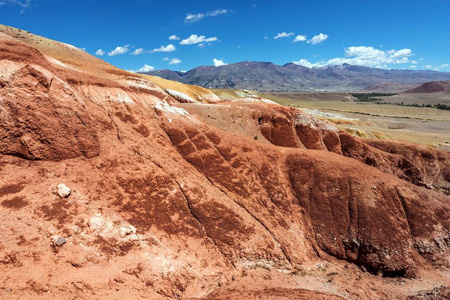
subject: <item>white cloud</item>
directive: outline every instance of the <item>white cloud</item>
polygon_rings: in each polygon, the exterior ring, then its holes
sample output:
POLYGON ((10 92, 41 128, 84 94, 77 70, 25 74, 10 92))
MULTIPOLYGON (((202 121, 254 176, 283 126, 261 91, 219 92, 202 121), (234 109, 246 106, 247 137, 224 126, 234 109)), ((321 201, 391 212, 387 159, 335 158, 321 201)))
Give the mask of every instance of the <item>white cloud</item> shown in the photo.
POLYGON ((187 23, 194 23, 204 18, 205 16, 205 14, 201 13, 196 14, 192 14, 188 13, 186 17, 184 22, 187 23))
POLYGON ((25 7, 25 8, 30 6, 31 2, 31 0, 1 0, 0 2, 0 6, 6 5, 8 4, 12 4, 19 5, 21 7, 25 7))
POLYGON ((101 49, 98 49, 95 53, 95 55, 100 56, 102 56, 106 54, 106 52, 101 49))
POLYGON ((400 58, 405 56, 409 56, 411 54, 411 50, 409 49, 402 49, 397 51, 395 50, 391 50, 387 51, 388 54, 392 56, 392 58, 400 58))
POLYGON ((157 52, 172 52, 176 50, 176 47, 172 44, 170 44, 166 46, 162 46, 159 48, 154 49, 150 52, 152 53, 157 52))
POLYGON ((319 66, 316 64, 318 63, 312 63, 305 59, 301 59, 298 61, 292 62, 295 64, 307 67, 310 68, 319 66))
POLYGON ((417 66, 415 65, 411 65, 410 68, 417 68, 417 66))
POLYGON ((201 20, 206 17, 213 17, 224 14, 228 13, 231 11, 224 9, 220 9, 218 10, 212 11, 204 13, 200 13, 194 14, 188 13, 186 17, 184 22, 187 23, 194 23, 201 20))
POLYGON ((179 37, 175 35, 171 35, 169 38, 169 40, 180 40, 180 37, 179 37))
POLYGON ((265 36, 264 39, 267 40, 270 38, 267 36, 265 36))
POLYGON ((170 60, 169 57, 165 57, 164 59, 163 57, 163 61, 169 61, 170 60))
POLYGON ((225 9, 219 9, 221 10, 216 10, 206 14, 208 15, 206 16, 215 16, 228 13, 229 11, 225 9))
POLYGON ((283 33, 278 33, 274 38, 274 39, 283 38, 289 37, 295 34, 291 32, 290 33, 282 32, 283 33))
POLYGON ((305 41, 307 40, 307 36, 305 35, 298 35, 294 38, 293 42, 305 41))
POLYGON ((31 4, 31 0, 0 0, 0 7, 4 5, 17 5, 21 8, 20 13, 21 14, 25 13, 25 9, 29 8, 31 4))
POLYGON ((425 66, 424 67, 424 68, 429 69, 433 68, 432 67, 431 65, 427 65, 425 66))
POLYGON ((373 47, 359 46, 355 47, 349 47, 345 49, 345 57, 332 58, 327 61, 321 61, 312 63, 305 59, 301 59, 293 63, 308 67, 323 67, 333 65, 340 65, 345 63, 353 65, 357 65, 373 67, 384 66, 388 64, 402 64, 410 62, 409 57, 414 55, 410 49, 393 50, 385 51, 373 48, 373 47))
POLYGON ((419 63, 415 60, 411 61, 412 64, 417 64, 419 63))
POLYGON ((202 43, 198 44, 199 49, 200 48, 203 48, 207 46, 203 43, 202 43))
POLYGON ((216 67, 227 65, 228 64, 222 61, 224 60, 219 60, 215 58, 213 60, 215 68, 216 67))
POLYGON ((172 58, 169 63, 169 65, 171 65, 178 64, 182 62, 180 59, 176 58, 172 58))
POLYGON ((328 39, 329 36, 325 34, 321 33, 319 34, 312 37, 314 38, 312 38, 307 42, 309 43, 313 44, 312 45, 321 43, 327 39, 328 39))
POLYGON ((117 47, 113 50, 109 52, 108 51, 108 56, 122 55, 123 54, 127 53, 129 50, 129 46, 128 44, 124 46, 119 46, 117 47))
POLYGON ((144 65, 144 66, 137 70, 131 70, 131 72, 149 72, 155 69, 153 68, 155 67, 145 64, 144 65))
POLYGON ((130 54, 135 55, 139 55, 143 53, 144 51, 144 49, 143 48, 139 48, 137 49, 130 54))
POLYGON ((183 39, 180 43, 180 45, 186 45, 211 42, 219 40, 216 38, 218 37, 214 37, 206 38, 205 36, 201 35, 202 36, 198 36, 195 34, 191 34, 189 38, 185 39, 183 39))
POLYGON ((443 64, 441 65, 436 67, 432 70, 438 71, 442 69, 445 69, 450 67, 450 64, 443 64))

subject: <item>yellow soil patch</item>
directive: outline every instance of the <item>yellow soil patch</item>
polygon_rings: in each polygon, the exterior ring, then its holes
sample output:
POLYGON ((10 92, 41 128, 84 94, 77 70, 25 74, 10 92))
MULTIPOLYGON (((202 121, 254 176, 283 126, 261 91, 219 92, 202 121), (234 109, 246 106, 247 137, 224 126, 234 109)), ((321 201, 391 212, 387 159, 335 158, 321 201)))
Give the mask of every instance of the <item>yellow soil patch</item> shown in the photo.
POLYGON ((204 102, 207 103, 211 101, 207 100, 211 97, 214 97, 214 93, 207 89, 198 86, 183 84, 178 82, 165 79, 157 76, 153 76, 141 74, 136 74, 142 77, 153 82, 158 86, 164 89, 171 89, 183 93, 200 102, 204 102))

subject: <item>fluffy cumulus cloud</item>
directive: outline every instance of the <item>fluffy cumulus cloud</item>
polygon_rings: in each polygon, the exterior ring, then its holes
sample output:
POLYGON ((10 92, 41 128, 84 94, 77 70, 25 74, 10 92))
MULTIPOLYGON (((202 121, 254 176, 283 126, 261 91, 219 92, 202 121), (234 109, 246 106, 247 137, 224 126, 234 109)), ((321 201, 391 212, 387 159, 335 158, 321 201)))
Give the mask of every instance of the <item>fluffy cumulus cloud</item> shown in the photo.
POLYGON ((152 53, 157 52, 172 52, 176 50, 176 47, 172 44, 170 44, 166 46, 162 46, 159 48, 154 49, 151 51, 152 53))
POLYGON ((293 42, 295 42, 306 41, 307 40, 307 36, 305 35, 298 35, 294 38, 293 42))
POLYGON ((202 36, 198 36, 195 34, 191 34, 189 38, 183 39, 180 43, 180 45, 189 45, 193 44, 206 43, 216 41, 218 40, 217 37, 213 37, 207 38, 205 36, 201 35, 202 36))
POLYGON ((429 69, 433 68, 432 67, 431 65, 425 65, 424 68, 429 69))
POLYGON ((295 34, 292 32, 288 33, 284 32, 280 33, 279 33, 273 38, 276 39, 289 37, 291 36, 295 34))
POLYGON ((295 61, 292 63, 299 65, 310 68, 317 67, 319 67, 318 63, 312 63, 305 59, 300 59, 299 61, 295 61))
POLYGON ((109 52, 108 51, 108 56, 112 56, 121 55, 127 53, 129 50, 129 45, 124 45, 126 46, 119 46, 117 47, 113 50, 109 52))
POLYGON ((330 37, 326 34, 321 33, 312 37, 308 42, 309 43, 313 45, 318 44, 323 42, 330 37))
POLYGON ((171 35, 169 38, 169 40, 180 40, 180 37, 179 37, 175 35, 171 35))
POLYGON ((358 65, 372 67, 384 66, 390 64, 402 64, 410 62, 409 57, 414 55, 410 49, 392 50, 384 51, 372 47, 362 46, 352 47, 345 48, 345 57, 332 58, 327 61, 323 61, 312 63, 305 59, 301 59, 293 63, 311 68, 312 67, 323 67, 333 65, 340 65, 345 63, 353 65, 358 65))
POLYGON ((135 55, 139 55, 143 53, 144 51, 144 49, 142 48, 138 48, 135 50, 130 54, 135 55))
POLYGON ((180 59, 176 58, 172 58, 169 62, 169 65, 173 65, 178 64, 182 62, 180 59))
POLYGON ((230 11, 226 9, 221 9, 217 10, 204 13, 200 13, 194 14, 188 13, 184 21, 186 23, 194 23, 199 21, 206 17, 214 17, 220 15, 229 13, 230 11))
POLYGON ((144 66, 137 70, 131 70, 131 72, 149 72, 154 70, 154 67, 150 65, 144 64, 144 66))
POLYGON ((227 63, 226 63, 222 60, 221 60, 214 58, 213 60, 215 68, 216 67, 227 65, 227 63))
POLYGON ((102 56, 106 54, 106 52, 101 49, 98 49, 95 53, 95 55, 100 56, 102 56))

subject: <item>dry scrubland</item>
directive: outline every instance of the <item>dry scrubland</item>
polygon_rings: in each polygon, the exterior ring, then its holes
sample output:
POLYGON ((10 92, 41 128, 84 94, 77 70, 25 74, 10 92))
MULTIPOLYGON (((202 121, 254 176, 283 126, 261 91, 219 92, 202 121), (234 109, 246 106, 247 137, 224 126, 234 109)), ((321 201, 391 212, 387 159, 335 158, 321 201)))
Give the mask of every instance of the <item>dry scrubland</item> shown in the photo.
MULTIPOLYGON (((330 117, 324 117, 333 122, 340 128, 349 132, 363 137, 393 139, 429 145, 442 149, 450 150, 450 111, 440 110, 433 108, 422 108, 389 104, 378 104, 367 102, 355 102, 355 98, 349 94, 337 93, 261 93, 261 96, 272 100, 284 105, 312 110, 316 109, 325 112, 336 114, 358 120, 350 120, 334 119, 330 117)), ((414 104, 446 104, 450 103, 449 94, 441 93, 431 94, 401 94, 389 97, 380 97, 383 102, 414 104)))

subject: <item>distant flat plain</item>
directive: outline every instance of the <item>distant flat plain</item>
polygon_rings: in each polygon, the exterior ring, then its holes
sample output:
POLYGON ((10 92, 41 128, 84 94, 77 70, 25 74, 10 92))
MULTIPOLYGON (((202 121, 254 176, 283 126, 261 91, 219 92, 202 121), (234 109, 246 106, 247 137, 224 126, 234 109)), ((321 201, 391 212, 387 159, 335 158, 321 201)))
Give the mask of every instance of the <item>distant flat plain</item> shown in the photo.
POLYGON ((261 97, 270 99, 280 104, 308 110, 316 110, 330 114, 322 118, 329 120, 341 129, 363 137, 392 139, 429 145, 443 150, 450 151, 450 111, 433 108, 423 107, 401 106, 400 103, 406 104, 443 104, 450 105, 450 93, 443 93, 415 94, 401 94, 385 97, 376 97, 382 99, 377 102, 386 102, 390 104, 378 104, 371 102, 357 102, 355 97, 346 93, 258 93, 261 97), (349 118, 349 120, 333 117, 334 114, 349 118))

